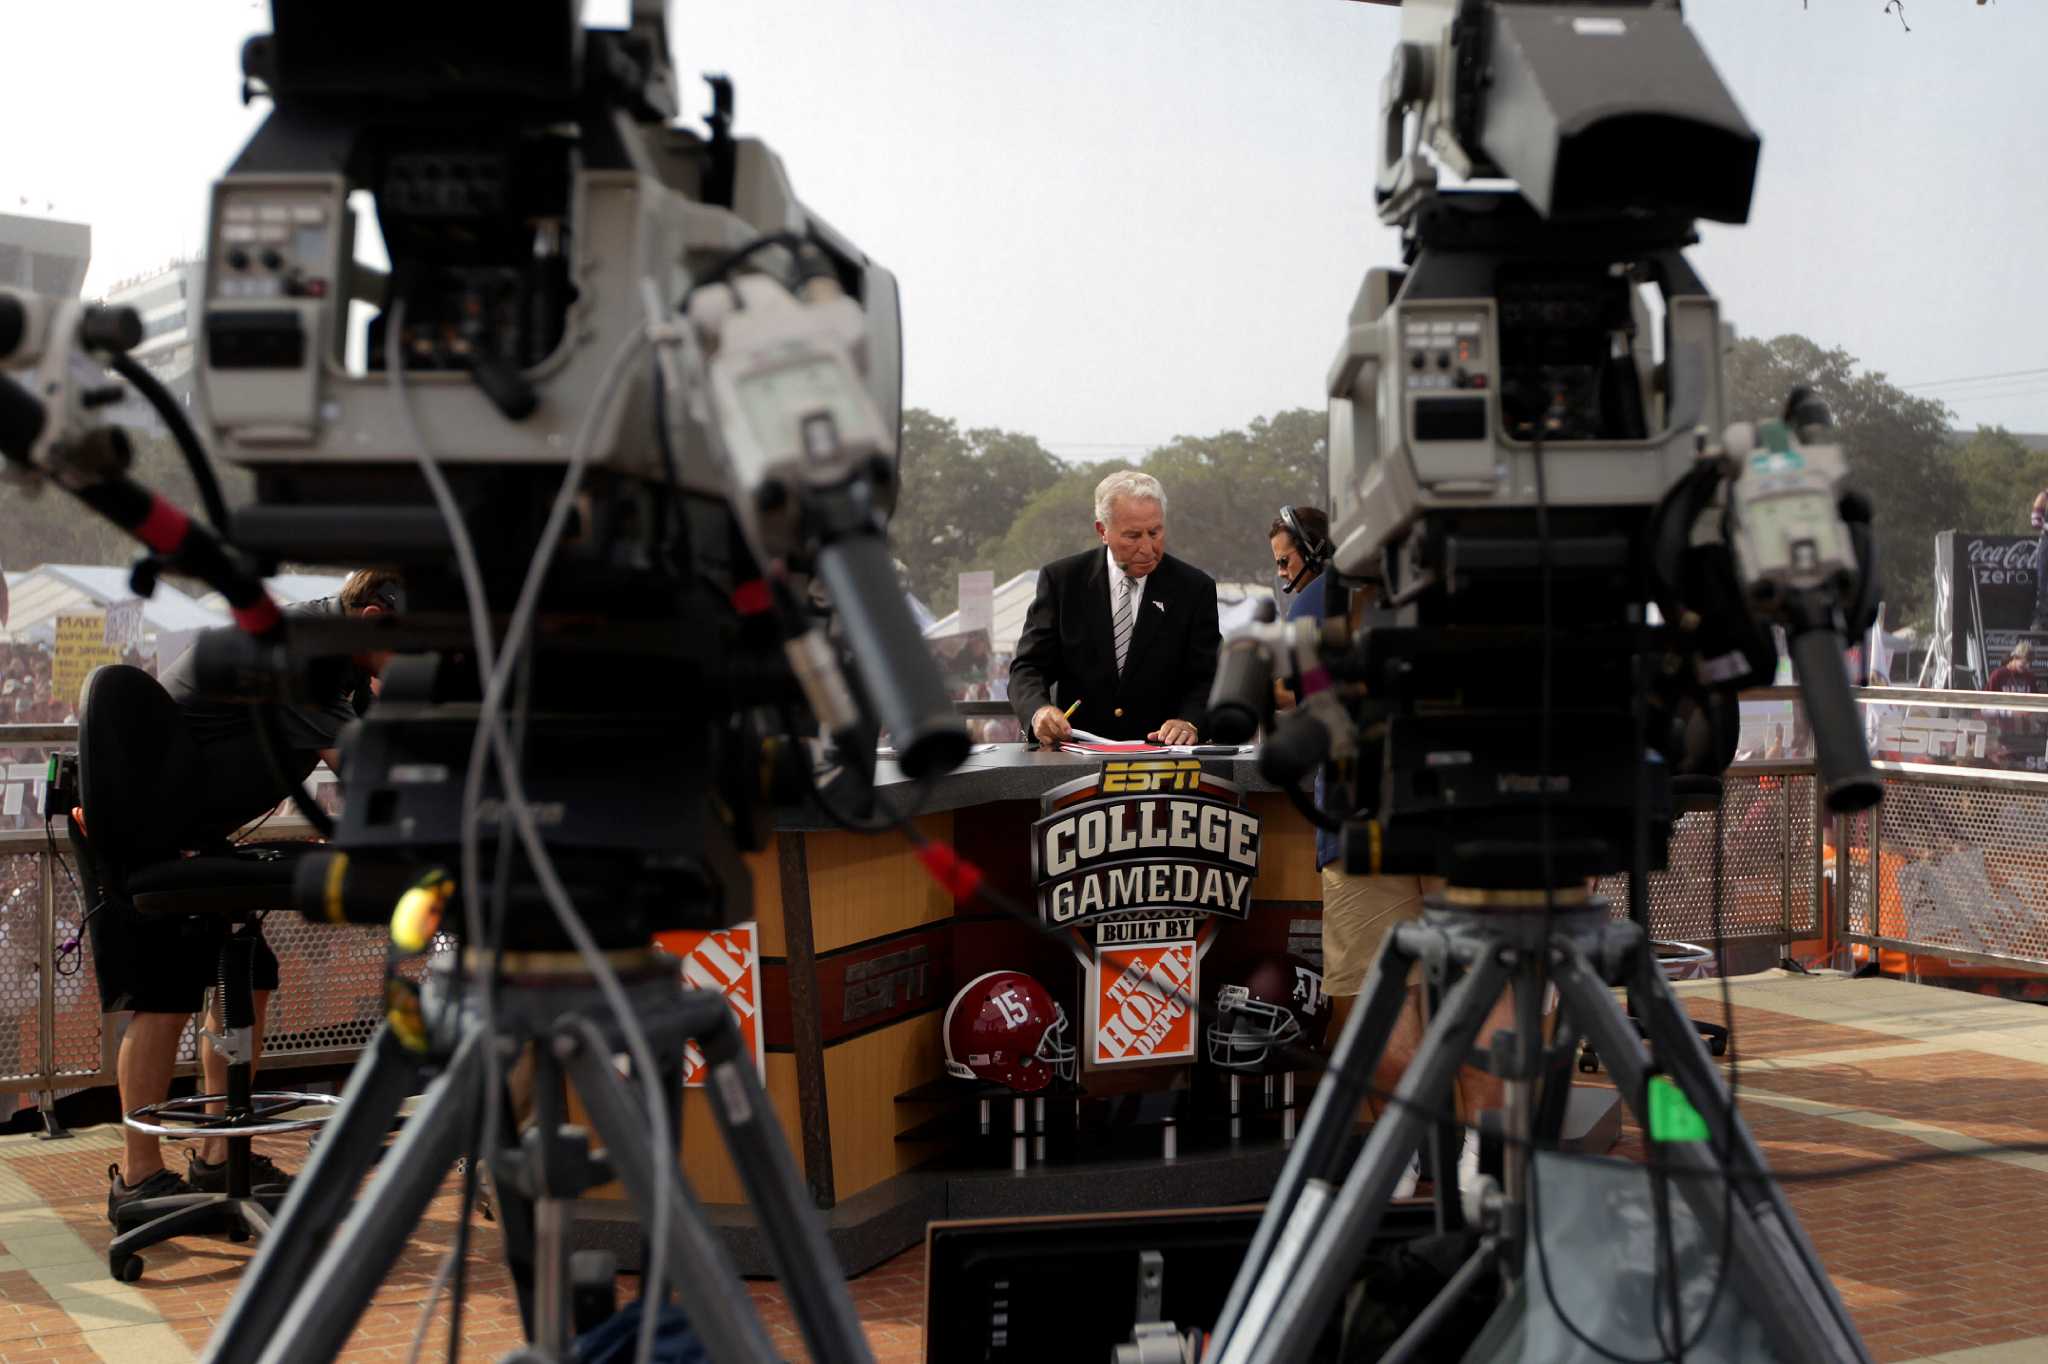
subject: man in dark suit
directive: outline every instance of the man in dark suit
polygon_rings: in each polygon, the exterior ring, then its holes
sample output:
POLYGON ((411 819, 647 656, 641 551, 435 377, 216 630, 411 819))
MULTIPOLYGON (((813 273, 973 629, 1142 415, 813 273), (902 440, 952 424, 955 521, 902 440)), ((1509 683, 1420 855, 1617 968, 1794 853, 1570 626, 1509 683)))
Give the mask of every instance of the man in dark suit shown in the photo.
POLYGON ((1010 671, 1010 699, 1022 726, 1043 744, 1057 744, 1078 728, 1111 739, 1183 744, 1195 742, 1215 671, 1220 640, 1215 580, 1164 551, 1166 496, 1157 478, 1125 470, 1105 478, 1095 491, 1096 532, 1104 545, 1043 567, 1010 671))

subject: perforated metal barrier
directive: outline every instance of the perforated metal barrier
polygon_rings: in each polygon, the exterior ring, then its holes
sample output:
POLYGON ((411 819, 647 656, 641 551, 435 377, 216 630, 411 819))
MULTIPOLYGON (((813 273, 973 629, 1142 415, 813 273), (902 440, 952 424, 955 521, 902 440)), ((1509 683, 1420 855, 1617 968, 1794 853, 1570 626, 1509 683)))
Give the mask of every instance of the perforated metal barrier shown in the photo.
POLYGON ((1850 939, 1873 947, 1908 953, 1914 970, 1925 969, 1920 956, 1954 965, 1975 964, 2048 970, 2048 786, 2039 780, 2011 779, 1962 785, 1917 773, 1888 774, 1881 820, 1859 819, 1847 839, 1851 873, 1848 901, 1850 939))
MULTIPOLYGON (((2048 973, 2048 699, 1882 690, 1858 693, 1888 786, 1881 816, 1825 817, 1793 692, 1775 690, 1745 704, 1743 751, 1724 784, 1717 878, 1714 812, 1690 810, 1676 822, 1666 870, 1652 873, 1648 886, 1649 930, 1656 939, 1691 943, 1825 940, 1831 947, 1900 950, 2048 973)), ((49 1113, 58 1093, 112 1082, 113 1038, 101 1014, 89 951, 64 951, 61 945, 82 935, 79 892, 53 856, 36 813, 43 757, 67 736, 38 729, 24 746, 0 728, 0 774, 20 789, 12 800, 0 796, 0 1019, 0 1092, 32 1096, 49 1113)), ((264 929, 282 967, 263 1050, 272 1063, 341 1063, 354 1059, 379 1020, 386 936, 378 929, 334 928, 276 914, 264 929)), ((279 818, 264 829, 264 838, 309 837, 304 824, 279 818)), ((1602 882, 1617 915, 1626 914, 1628 877, 1602 882)), ((189 1032, 182 1060, 195 1056, 189 1032)))
MULTIPOLYGON (((1697 943, 1767 939, 1792 941, 1817 935, 1821 902, 1817 877, 1820 850, 1814 776, 1779 762, 1764 770, 1732 770, 1726 779, 1720 817, 1722 850, 1717 880, 1715 854, 1716 815, 1711 811, 1688 811, 1677 820, 1669 846, 1667 869, 1649 875, 1649 930, 1658 939, 1697 943)), ((1618 918, 1627 914, 1629 876, 1604 878, 1600 887, 1618 918)))

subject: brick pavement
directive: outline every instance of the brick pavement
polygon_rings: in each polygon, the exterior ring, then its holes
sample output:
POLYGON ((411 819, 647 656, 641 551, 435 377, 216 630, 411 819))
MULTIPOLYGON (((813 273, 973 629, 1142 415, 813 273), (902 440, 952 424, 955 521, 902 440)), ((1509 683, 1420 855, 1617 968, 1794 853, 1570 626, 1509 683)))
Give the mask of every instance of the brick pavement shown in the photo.
MULTIPOLYGON (((2048 1314, 2033 1305, 2048 1257, 2048 1155, 1984 1153, 1827 1179, 1803 1178, 1850 1161, 1887 1160, 1983 1142, 2048 1142, 2048 1009, 1892 982, 1770 976, 1733 984, 1743 1110, 1879 1363, 2012 1364, 2048 1358, 2048 1314)), ((0 1364, 120 1363, 196 1358, 228 1302, 252 1248, 197 1237, 151 1251, 140 1283, 116 1286, 105 1277, 104 1169, 119 1147, 115 1131, 95 1128, 66 1143, 0 1137, 0 1364)), ((350 1361, 403 1361, 427 1291, 453 1236, 456 1189, 451 1179, 392 1271, 341 1358, 350 1361)), ((922 1358, 922 1250, 913 1248, 851 1283, 878 1364, 912 1364, 922 1358)), ((519 1343, 517 1318, 494 1227, 481 1223, 471 1246, 471 1287, 460 1359, 492 1361, 519 1343)), ((773 1283, 747 1284, 775 1343, 792 1360, 806 1359, 783 1296, 773 1283)), ((1721 1020, 1718 990, 1710 984, 1683 991, 1696 1016, 1721 1020)), ((448 1307, 437 1305, 423 1360, 445 1361, 448 1307)), ((302 1143, 261 1143, 289 1168, 303 1152, 302 1143)), ((1640 1156, 1641 1134, 1629 1127, 1619 1153, 1640 1156)))

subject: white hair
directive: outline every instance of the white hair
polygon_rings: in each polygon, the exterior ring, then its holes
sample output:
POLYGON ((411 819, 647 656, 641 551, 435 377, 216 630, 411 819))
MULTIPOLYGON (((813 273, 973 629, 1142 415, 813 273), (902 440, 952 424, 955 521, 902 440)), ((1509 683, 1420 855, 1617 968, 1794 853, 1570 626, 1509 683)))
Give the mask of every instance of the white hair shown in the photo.
POLYGON ((1105 525, 1109 524, 1114 501, 1119 498, 1157 501, 1163 518, 1167 508, 1167 498, 1160 481, 1151 475, 1133 470, 1123 470, 1111 474, 1102 480, 1096 488, 1094 507, 1096 520, 1105 525))

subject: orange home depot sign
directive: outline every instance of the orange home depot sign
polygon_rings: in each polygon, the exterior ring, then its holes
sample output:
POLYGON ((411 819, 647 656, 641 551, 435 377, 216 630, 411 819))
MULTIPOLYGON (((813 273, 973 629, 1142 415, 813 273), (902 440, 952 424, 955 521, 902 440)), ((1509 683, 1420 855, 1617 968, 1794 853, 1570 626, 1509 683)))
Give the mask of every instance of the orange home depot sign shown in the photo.
MULTIPOLYGON (((757 926, 752 921, 718 931, 682 931, 657 934, 658 944, 681 960, 681 973, 686 986, 722 994, 733 1013, 739 1029, 742 1050, 752 1055, 757 1072, 765 1077, 764 1039, 761 1014, 762 989, 757 926)), ((684 1087, 703 1087, 709 1066, 693 1040, 684 1045, 684 1087)))
POLYGON ((1198 945, 1192 940, 1099 950, 1088 1003, 1087 1033, 1092 1040, 1091 1066, 1104 1067, 1195 1057, 1195 1014, 1192 1002, 1197 996, 1198 945))

